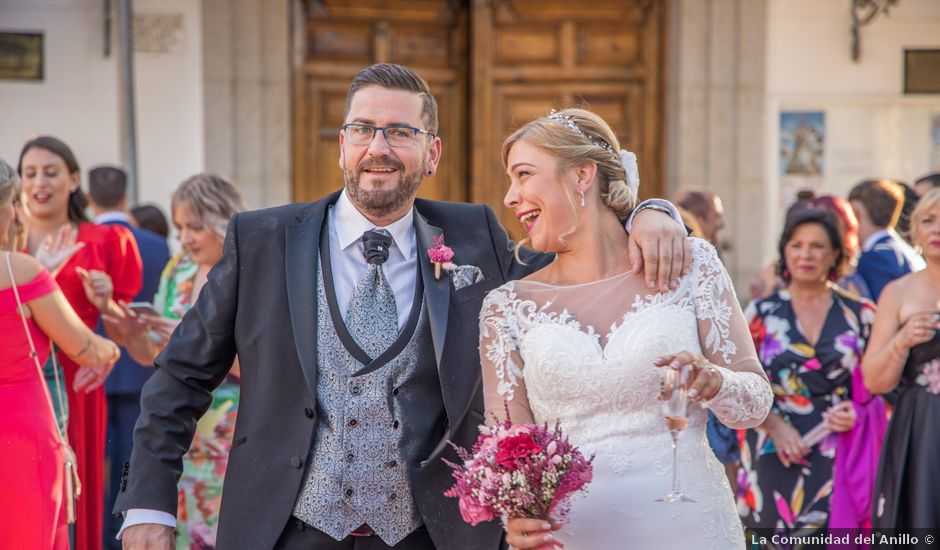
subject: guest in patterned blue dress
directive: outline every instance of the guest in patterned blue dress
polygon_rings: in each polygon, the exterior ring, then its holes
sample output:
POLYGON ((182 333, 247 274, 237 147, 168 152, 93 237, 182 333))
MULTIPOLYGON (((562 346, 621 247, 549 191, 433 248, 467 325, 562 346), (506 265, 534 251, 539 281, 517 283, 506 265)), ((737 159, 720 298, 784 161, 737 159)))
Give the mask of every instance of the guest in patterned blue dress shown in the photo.
POLYGON ((739 508, 745 516, 745 526, 752 528, 771 528, 785 533, 800 529, 803 535, 828 526, 836 446, 836 437, 826 437, 815 443, 803 439, 820 425, 833 432, 847 432, 855 426, 856 412, 851 402, 853 372, 860 363, 874 314, 873 305, 846 292, 830 282, 838 278, 843 246, 833 215, 821 209, 808 209, 790 219, 780 241, 779 254, 782 259, 779 271, 787 286, 768 297, 751 303, 746 312, 759 357, 771 382, 775 397, 772 412, 759 428, 748 431, 741 452, 742 469, 739 475, 739 508))

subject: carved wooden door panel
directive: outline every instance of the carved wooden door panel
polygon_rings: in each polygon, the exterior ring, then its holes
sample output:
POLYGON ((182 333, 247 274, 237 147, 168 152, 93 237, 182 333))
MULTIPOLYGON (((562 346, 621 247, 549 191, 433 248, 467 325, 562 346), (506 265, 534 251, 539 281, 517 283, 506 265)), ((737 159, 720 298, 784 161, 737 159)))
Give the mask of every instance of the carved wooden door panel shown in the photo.
POLYGON ((501 141, 517 126, 554 108, 583 104, 608 120, 624 147, 638 153, 641 178, 641 197, 662 196, 662 154, 661 150, 664 0, 431 0, 306 0, 306 14, 300 23, 294 86, 294 200, 315 200, 341 187, 338 140, 346 90, 352 77, 362 68, 377 62, 394 62, 412 67, 428 81, 439 104, 443 157, 440 171, 421 185, 421 197, 489 203, 515 238, 521 236, 520 225, 502 204, 507 181, 500 158, 501 141))
POLYGON ((299 25, 304 44, 296 46, 300 58, 296 64, 294 83, 293 185, 295 202, 316 200, 342 187, 343 181, 338 162, 339 150, 338 140, 347 88, 357 72, 373 63, 392 62, 410 66, 427 80, 439 104, 441 136, 445 144, 441 167, 437 174, 422 183, 420 196, 444 200, 467 200, 467 111, 466 102, 467 54, 466 45, 468 8, 450 0, 307 0, 305 18, 299 25))
POLYGON ((595 111, 611 124, 623 147, 637 153, 641 177, 641 197, 662 196, 661 129, 664 15, 663 3, 657 0, 593 0, 589 3, 567 0, 474 0, 472 14, 471 126, 472 130, 471 164, 472 186, 469 200, 491 204, 514 237, 522 236, 521 226, 502 202, 508 180, 501 163, 500 152, 502 141, 510 132, 532 118, 547 114, 550 109, 581 105, 595 111))

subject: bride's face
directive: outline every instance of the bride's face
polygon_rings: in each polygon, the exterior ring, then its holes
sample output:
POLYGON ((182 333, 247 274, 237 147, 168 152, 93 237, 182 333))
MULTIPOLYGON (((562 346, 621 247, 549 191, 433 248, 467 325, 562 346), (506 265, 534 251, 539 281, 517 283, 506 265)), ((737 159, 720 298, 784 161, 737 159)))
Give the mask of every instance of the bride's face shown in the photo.
POLYGON ((504 198, 505 207, 512 209, 531 240, 531 246, 537 250, 553 252, 560 251, 565 248, 559 237, 570 231, 577 224, 577 219, 575 207, 565 190, 564 185, 571 185, 566 178, 558 174, 558 163, 556 159, 541 149, 524 141, 519 141, 510 149, 507 159, 507 173, 510 179, 510 186, 504 198))

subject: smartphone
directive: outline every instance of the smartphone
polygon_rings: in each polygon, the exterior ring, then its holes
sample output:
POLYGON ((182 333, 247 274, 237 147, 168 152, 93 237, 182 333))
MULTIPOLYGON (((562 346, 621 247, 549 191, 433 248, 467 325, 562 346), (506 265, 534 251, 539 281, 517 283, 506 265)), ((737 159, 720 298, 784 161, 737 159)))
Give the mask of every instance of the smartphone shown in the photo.
POLYGON ((138 314, 146 314, 156 316, 161 316, 150 302, 134 302, 127 305, 133 311, 138 314))

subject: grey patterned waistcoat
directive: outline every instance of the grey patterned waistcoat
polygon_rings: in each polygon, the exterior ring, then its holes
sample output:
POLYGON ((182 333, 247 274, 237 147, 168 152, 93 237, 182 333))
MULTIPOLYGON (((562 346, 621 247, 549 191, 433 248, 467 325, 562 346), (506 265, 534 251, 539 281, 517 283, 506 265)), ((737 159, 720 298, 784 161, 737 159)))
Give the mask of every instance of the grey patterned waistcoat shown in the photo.
POLYGON ((418 322, 411 336, 403 334, 399 338, 410 338, 402 352, 381 366, 358 376, 357 372, 368 369, 351 355, 336 332, 327 297, 333 286, 324 281, 324 269, 318 266, 317 282, 318 302, 317 344, 318 352, 317 402, 318 414, 315 438, 308 460, 305 478, 292 514, 337 540, 342 540, 363 524, 368 524, 385 543, 392 546, 423 524, 413 497, 412 481, 421 461, 427 458, 443 434, 443 403, 430 332, 422 297, 412 307, 420 307, 418 322))

